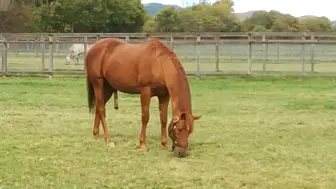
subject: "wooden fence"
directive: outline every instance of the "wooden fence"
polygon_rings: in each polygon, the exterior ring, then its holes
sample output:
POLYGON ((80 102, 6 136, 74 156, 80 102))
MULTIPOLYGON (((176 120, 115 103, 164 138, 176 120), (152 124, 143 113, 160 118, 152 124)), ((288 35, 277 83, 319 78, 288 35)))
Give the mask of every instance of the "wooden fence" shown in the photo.
POLYGON ((153 33, 149 34, 145 33, 54 33, 50 34, 44 33, 2 33, 0 42, 2 54, 2 58, 1 75, 22 74, 46 74, 51 76, 55 74, 80 75, 84 74, 84 66, 64 65, 67 48, 59 48, 63 45, 76 43, 91 44, 102 38, 113 37, 122 39, 134 43, 141 43, 153 38, 157 38, 163 41, 178 54, 185 68, 188 75, 204 76, 209 75, 215 76, 226 75, 309 75, 334 76, 336 72, 336 33, 300 33, 257 32, 253 33, 153 33), (292 53, 291 59, 280 59, 281 51, 287 51, 292 53), (27 48, 24 52, 19 46, 23 44, 27 44, 27 48), (29 46, 34 46, 33 52, 29 50, 29 46), (236 52, 241 55, 233 56, 236 52))

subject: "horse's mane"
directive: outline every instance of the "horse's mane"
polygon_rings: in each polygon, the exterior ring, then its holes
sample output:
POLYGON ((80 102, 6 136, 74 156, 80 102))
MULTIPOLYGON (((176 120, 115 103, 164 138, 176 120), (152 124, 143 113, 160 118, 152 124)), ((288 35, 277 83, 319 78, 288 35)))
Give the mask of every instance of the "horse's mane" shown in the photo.
POLYGON ((186 73, 184 69, 175 52, 174 52, 158 39, 155 39, 148 42, 147 43, 147 49, 150 54, 153 58, 166 58, 170 59, 178 73, 180 81, 182 85, 180 89, 177 91, 181 92, 179 97, 180 99, 178 103, 182 111, 191 111, 191 102, 187 102, 190 100, 191 101, 190 91, 186 73), (186 90, 181 90, 182 88, 186 90))
POLYGON ((177 56, 175 52, 174 52, 166 45, 158 39, 153 39, 149 41, 148 41, 146 45, 147 45, 147 49, 150 54, 156 56, 155 58, 165 57, 171 59, 174 65, 178 72, 182 74, 182 75, 186 82, 186 79, 187 77, 184 69, 177 56))

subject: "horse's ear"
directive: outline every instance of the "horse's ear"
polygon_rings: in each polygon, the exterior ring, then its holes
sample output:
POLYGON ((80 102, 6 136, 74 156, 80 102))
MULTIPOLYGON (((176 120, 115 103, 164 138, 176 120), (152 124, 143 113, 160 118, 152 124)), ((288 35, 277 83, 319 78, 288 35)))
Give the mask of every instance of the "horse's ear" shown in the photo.
POLYGON ((182 119, 183 120, 187 119, 186 118, 186 113, 182 113, 178 116, 174 116, 173 118, 173 122, 176 123, 180 120, 182 119))
POLYGON ((200 116, 193 116, 194 121, 195 120, 199 120, 201 118, 201 114, 200 116))

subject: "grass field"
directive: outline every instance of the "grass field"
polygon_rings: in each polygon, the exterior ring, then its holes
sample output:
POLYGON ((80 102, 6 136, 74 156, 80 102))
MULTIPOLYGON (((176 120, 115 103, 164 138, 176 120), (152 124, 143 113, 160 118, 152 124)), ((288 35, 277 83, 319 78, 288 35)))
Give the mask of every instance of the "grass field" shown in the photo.
POLYGON ((120 110, 114 110, 112 101, 107 104, 107 122, 112 139, 116 144, 115 148, 107 147, 103 140, 95 140, 92 136, 93 116, 87 112, 85 78, 56 77, 50 80, 45 78, 8 77, 0 79, 0 136, 1 140, 0 151, 0 188, 20 189, 25 188, 117 188, 188 188, 193 189, 198 188, 211 189, 216 188, 301 189, 329 189, 336 188, 336 117, 336 79, 251 79, 228 78, 190 79, 194 114, 202 114, 202 118, 195 123, 195 132, 190 138, 190 155, 184 159, 176 158, 172 152, 164 151, 160 145, 160 127, 157 100, 152 98, 151 115, 147 133, 147 151, 136 150, 140 128, 140 108, 138 95, 133 96, 120 93, 119 98, 120 110))

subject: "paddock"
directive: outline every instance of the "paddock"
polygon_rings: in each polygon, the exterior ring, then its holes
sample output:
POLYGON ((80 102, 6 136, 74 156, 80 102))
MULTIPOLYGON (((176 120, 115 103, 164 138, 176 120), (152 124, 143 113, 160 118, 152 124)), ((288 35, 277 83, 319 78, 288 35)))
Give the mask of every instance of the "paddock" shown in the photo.
POLYGON ((141 130, 139 96, 119 93, 119 110, 114 110, 112 101, 107 104, 107 120, 110 134, 117 147, 113 148, 106 146, 103 139, 95 140, 92 135, 92 127, 93 115, 88 112, 86 97, 85 77, 55 76, 51 79, 38 77, 6 77, 0 79, 0 105, 1 109, 0 124, 0 136, 2 144, 0 148, 0 188, 142 188, 146 186, 153 188, 279 188, 336 188, 336 150, 335 109, 336 80, 329 78, 199 78, 189 77, 192 92, 193 112, 203 116, 195 125, 194 133, 190 138, 190 155, 182 159, 174 157, 173 153, 164 151, 160 144, 160 126, 157 99, 152 99, 147 136, 147 151, 137 150, 138 135, 141 130))

